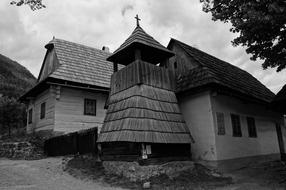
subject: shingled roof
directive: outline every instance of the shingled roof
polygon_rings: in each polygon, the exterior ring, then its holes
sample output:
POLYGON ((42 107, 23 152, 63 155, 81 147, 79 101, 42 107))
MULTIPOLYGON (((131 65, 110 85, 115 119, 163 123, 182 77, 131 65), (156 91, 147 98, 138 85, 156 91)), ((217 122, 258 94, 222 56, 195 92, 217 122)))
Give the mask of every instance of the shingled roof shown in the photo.
MULTIPOLYGON (((162 56, 163 57, 170 57, 174 55, 174 53, 170 51, 165 47, 162 45, 151 36, 144 31, 138 24, 137 26, 132 33, 125 41, 117 50, 115 50, 113 54, 106 59, 109 61, 115 61, 119 62, 124 58, 120 58, 124 56, 127 57, 130 55, 122 55, 124 54, 136 46, 145 46, 145 50, 149 50, 148 49, 152 50, 154 54, 158 57, 153 57, 149 60, 155 61, 162 56)), ((151 56, 153 55, 148 55, 151 56)))
POLYGON ((113 64, 105 59, 110 55, 110 53, 94 48, 79 44, 67 41, 60 39, 54 39, 45 46, 47 47, 52 45, 55 49, 56 55, 60 65, 49 77, 69 81, 80 83, 109 88, 110 86, 110 78, 113 71, 113 64))
POLYGON ((204 52, 197 49, 175 39, 171 39, 170 43, 175 43, 182 48, 184 52, 198 63, 200 66, 190 70, 188 74, 183 76, 177 83, 177 92, 187 91, 193 88, 198 87, 209 84, 216 84, 225 87, 252 97, 265 102, 269 102, 273 100, 274 94, 266 87, 253 76, 247 72, 231 64, 221 60, 204 52))

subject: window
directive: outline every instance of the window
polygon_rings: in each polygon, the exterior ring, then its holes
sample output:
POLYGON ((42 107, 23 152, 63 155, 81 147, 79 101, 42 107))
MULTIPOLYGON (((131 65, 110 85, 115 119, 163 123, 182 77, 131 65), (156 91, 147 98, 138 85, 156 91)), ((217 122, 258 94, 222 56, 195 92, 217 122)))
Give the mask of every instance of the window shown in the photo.
POLYGON ((255 119, 251 117, 247 117, 247 121, 248 131, 249 137, 257 137, 256 125, 255 124, 255 119))
POLYGON ((96 116, 96 100, 90 99, 85 99, 84 102, 84 114, 87 115, 91 115, 96 116))
POLYGON ((31 124, 32 122, 32 118, 33 110, 31 109, 29 109, 28 114, 28 124, 31 124))
POLYGON ((233 136, 236 137, 240 137, 242 136, 241 127, 240 119, 239 115, 231 114, 231 119, 233 131, 233 136))
POLYGON ((46 108, 46 104, 44 101, 41 105, 40 115, 40 119, 41 119, 45 118, 46 108))
POLYGON ((177 62, 174 62, 174 68, 177 69, 177 62))
POLYGON ((225 135, 225 129, 224 114, 222 113, 218 113, 217 111, 216 115, 217 121, 218 135, 225 135))

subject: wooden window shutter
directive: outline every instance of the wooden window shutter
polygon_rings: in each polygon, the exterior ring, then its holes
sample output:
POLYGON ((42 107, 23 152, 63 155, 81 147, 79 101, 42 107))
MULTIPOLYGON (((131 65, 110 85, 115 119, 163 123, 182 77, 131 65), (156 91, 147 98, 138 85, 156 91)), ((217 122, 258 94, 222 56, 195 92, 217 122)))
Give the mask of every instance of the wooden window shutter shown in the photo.
POLYGON ((225 135, 225 127, 224 114, 222 113, 217 112, 216 114, 217 122, 218 135, 225 135))
POLYGON ((44 101, 41 105, 40 114, 40 119, 41 119, 45 118, 46 108, 46 104, 44 101))
POLYGON ((96 116, 96 100, 92 99, 84 99, 84 115, 91 115, 96 116))
POLYGON ((236 137, 240 137, 242 136, 241 127, 240 119, 239 115, 231 114, 232 127, 233 131, 233 136, 236 137))
POLYGON ((28 124, 31 124, 32 122, 33 109, 31 109, 33 108, 29 109, 28 114, 28 124))

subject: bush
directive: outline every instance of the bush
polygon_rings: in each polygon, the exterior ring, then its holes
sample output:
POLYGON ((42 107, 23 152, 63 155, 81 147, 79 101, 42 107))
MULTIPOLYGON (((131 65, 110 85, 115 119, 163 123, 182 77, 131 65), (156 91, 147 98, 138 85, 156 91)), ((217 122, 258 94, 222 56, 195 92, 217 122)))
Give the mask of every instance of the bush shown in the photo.
POLYGON ((13 129, 17 129, 21 128, 25 126, 26 118, 26 107, 24 104, 17 102, 15 98, 1 97, 0 98, 0 134, 2 134, 2 135, 8 132, 9 137, 10 136, 13 129))

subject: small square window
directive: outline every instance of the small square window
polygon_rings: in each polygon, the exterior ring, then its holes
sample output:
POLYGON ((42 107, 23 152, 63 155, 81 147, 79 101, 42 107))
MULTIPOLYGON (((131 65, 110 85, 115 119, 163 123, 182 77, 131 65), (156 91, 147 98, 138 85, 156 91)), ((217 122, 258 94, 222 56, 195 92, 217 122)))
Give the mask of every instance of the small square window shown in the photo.
POLYGON ((32 122, 32 118, 33 110, 32 109, 33 108, 29 109, 28 114, 28 124, 31 124, 32 122))
POLYGON ((217 123, 218 135, 225 135, 225 127, 224 114, 222 113, 218 113, 218 112, 216 113, 217 123))
POLYGON ((90 99, 84 99, 84 114, 87 115, 91 115, 96 116, 96 100, 90 99))
POLYGON ((46 104, 44 101, 41 105, 40 115, 40 119, 41 119, 45 118, 46 108, 46 104))
POLYGON ((248 131, 249 137, 257 137, 257 133, 256 129, 255 120, 253 117, 247 117, 247 121, 248 131))
POLYGON ((242 136, 241 127, 240 119, 239 115, 231 114, 232 127, 233 131, 233 136, 236 137, 240 137, 242 136))

